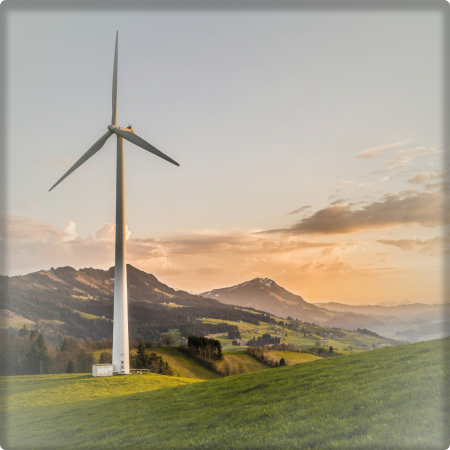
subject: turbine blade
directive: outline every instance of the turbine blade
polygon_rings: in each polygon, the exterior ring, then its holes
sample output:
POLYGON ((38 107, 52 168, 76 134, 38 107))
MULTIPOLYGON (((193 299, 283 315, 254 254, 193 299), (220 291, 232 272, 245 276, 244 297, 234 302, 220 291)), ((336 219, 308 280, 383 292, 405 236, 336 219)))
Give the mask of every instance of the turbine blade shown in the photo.
POLYGON ((117 79, 118 57, 118 32, 117 30, 116 37, 115 49, 114 60, 113 78, 112 91, 112 115, 111 124, 113 125, 117 125, 117 79))
POLYGON ((82 157, 60 178, 49 190, 50 191, 53 189, 69 175, 85 162, 97 152, 101 149, 107 140, 113 133, 109 131, 103 135, 82 157))
POLYGON ((180 165, 175 161, 154 147, 143 139, 131 132, 125 131, 122 129, 115 128, 114 131, 116 134, 122 137, 132 143, 156 155, 177 166, 180 165))

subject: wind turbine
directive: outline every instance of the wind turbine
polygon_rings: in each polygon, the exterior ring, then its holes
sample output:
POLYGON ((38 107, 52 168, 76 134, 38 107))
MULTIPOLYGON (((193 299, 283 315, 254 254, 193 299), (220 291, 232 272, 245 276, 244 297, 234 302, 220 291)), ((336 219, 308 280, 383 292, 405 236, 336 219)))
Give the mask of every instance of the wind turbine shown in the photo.
POLYGON ((49 190, 53 189, 79 167, 101 149, 110 136, 117 134, 117 160, 116 183, 116 212, 115 257, 114 302, 113 345, 113 353, 112 360, 114 373, 121 374, 129 374, 128 310, 127 292, 125 224, 124 177, 124 139, 178 166, 179 164, 144 140, 136 135, 132 126, 125 128, 117 126, 117 79, 118 57, 118 30, 116 34, 112 92, 112 114, 111 125, 107 125, 108 130, 49 190))

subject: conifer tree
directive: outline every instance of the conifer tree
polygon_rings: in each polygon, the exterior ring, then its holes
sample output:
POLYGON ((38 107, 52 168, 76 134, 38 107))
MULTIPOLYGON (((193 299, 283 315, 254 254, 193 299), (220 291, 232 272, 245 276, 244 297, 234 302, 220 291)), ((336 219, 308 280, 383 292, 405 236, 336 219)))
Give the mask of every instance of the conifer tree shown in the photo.
POLYGON ((66 373, 74 373, 75 371, 75 367, 73 362, 71 358, 66 365, 66 373))
POLYGON ((60 350, 62 352, 68 351, 70 350, 69 345, 67 339, 68 338, 64 338, 64 339, 61 345, 60 350))
POLYGON ((280 368, 281 366, 285 366, 286 364, 284 359, 283 356, 280 360, 279 364, 280 368))
POLYGON ((148 357, 146 353, 144 344, 141 342, 138 347, 137 353, 135 359, 135 368, 139 369, 146 368, 147 368, 148 362, 149 361, 148 357))
POLYGON ((39 374, 40 370, 41 362, 42 362, 42 373, 48 373, 48 369, 50 364, 50 357, 48 352, 47 345, 41 333, 36 340, 32 345, 26 356, 26 362, 25 364, 27 373, 32 374, 39 374))
POLYGON ((28 329, 25 323, 22 328, 19 330, 18 335, 22 337, 23 336, 28 336, 28 329))

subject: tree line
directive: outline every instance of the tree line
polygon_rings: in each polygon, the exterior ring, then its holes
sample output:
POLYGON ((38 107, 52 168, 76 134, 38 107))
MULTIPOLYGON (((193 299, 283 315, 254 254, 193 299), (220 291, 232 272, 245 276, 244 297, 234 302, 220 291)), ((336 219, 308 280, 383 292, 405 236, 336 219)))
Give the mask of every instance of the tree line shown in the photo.
POLYGON ((254 346, 247 348, 247 354, 251 355, 260 361, 265 363, 274 368, 284 366, 286 365, 285 359, 283 357, 279 359, 272 353, 268 351, 263 347, 258 347, 254 346))
MULTIPOLYGON (((104 339, 96 343, 88 338, 86 340, 65 336, 59 347, 53 348, 38 330, 30 330, 24 325, 15 336, 12 332, 9 337, 4 330, 0 330, 0 375, 24 375, 72 372, 84 373, 92 371, 92 366, 96 361, 93 355, 94 350, 110 348, 112 344, 111 340, 104 339)), ((102 353, 99 358, 102 359, 102 353)))
POLYGON ((253 338, 248 341, 246 345, 252 347, 262 347, 270 345, 276 345, 280 344, 280 337, 275 336, 271 336, 270 333, 266 333, 261 336, 260 337, 259 335, 257 339, 253 338))

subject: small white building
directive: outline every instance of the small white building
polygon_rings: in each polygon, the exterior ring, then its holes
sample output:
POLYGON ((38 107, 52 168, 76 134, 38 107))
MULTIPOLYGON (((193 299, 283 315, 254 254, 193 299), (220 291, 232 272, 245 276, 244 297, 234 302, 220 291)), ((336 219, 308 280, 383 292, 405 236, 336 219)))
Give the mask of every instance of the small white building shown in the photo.
POLYGON ((92 367, 92 376, 96 377, 101 376, 113 376, 113 364, 93 364, 92 367))

